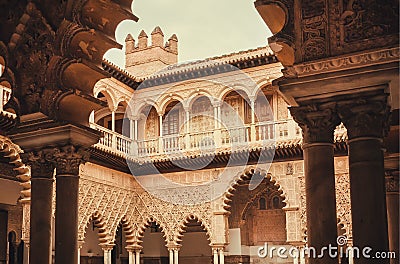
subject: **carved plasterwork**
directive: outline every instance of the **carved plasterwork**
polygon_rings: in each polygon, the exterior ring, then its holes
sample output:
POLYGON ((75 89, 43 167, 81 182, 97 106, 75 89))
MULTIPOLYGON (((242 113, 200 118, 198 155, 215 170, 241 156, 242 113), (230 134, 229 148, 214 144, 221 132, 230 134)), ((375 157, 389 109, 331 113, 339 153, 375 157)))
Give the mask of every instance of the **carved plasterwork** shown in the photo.
POLYGON ((359 0, 336 0, 329 2, 330 15, 331 19, 331 41, 332 53, 337 54, 348 52, 356 51, 391 45, 397 45, 398 41, 398 35, 399 27, 398 22, 399 16, 398 5, 398 1, 381 1, 359 0))
POLYGON ((306 61, 318 59, 325 57, 329 52, 327 43, 328 41, 328 16, 326 0, 302 0, 301 3, 301 10, 302 32, 302 43, 301 47, 302 55, 302 61, 306 61))
POLYGON ((352 238, 352 221, 351 210, 350 187, 350 179, 347 166, 348 161, 347 157, 341 157, 335 159, 335 180, 336 196, 337 212, 337 216, 340 221, 340 224, 343 224, 345 230, 345 234, 348 238, 352 238))
POLYGON ((314 62, 307 62, 298 64, 285 70, 285 76, 290 77, 299 77, 332 72, 349 69, 361 67, 365 67, 376 64, 381 63, 386 63, 395 62, 399 60, 399 48, 387 48, 389 49, 384 49, 361 53, 327 59, 314 62))
POLYGON ((107 231, 102 235, 104 244, 106 239, 109 243, 113 243, 116 231, 120 223, 124 222, 125 227, 124 230, 130 230, 133 234, 127 242, 130 246, 141 242, 144 230, 149 222, 155 221, 162 229, 165 236, 166 243, 179 244, 183 232, 188 219, 196 218, 204 227, 211 241, 214 239, 213 231, 215 227, 212 226, 211 219, 212 211, 209 203, 199 205, 187 206, 171 204, 153 197, 143 189, 140 186, 131 176, 119 172, 108 170, 104 173, 104 168, 99 167, 92 164, 81 166, 81 176, 79 192, 79 221, 78 234, 79 240, 84 240, 86 227, 95 214, 102 219, 102 226, 107 231), (122 179, 124 179, 124 183, 117 184, 122 179), (104 177, 107 181, 103 181, 104 177))

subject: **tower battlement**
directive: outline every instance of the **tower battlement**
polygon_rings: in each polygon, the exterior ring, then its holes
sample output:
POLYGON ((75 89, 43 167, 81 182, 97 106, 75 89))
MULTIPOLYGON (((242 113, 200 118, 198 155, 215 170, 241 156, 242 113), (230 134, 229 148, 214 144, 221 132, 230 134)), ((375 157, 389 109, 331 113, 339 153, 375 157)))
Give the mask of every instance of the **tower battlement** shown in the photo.
POLYGON ((151 33, 151 44, 148 40, 148 36, 144 30, 141 31, 136 41, 131 34, 128 34, 125 40, 126 47, 125 56, 125 67, 127 71, 136 77, 142 78, 143 77, 149 76, 169 65, 177 63, 178 57, 178 37, 174 34, 164 43, 164 34, 158 25, 151 33))

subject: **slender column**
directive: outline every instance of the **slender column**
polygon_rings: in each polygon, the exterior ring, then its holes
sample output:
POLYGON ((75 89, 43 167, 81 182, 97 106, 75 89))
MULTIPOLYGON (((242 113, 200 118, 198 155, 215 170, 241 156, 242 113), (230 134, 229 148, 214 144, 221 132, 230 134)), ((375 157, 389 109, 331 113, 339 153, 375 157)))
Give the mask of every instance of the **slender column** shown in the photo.
POLYGON ((140 255, 141 249, 140 251, 139 249, 135 251, 135 264, 140 264, 140 255))
POLYGON ((251 142, 255 142, 256 140, 256 135, 255 118, 255 102, 256 98, 252 98, 254 97, 250 98, 251 108, 251 132, 250 130, 251 136, 251 142))
POLYGON ((138 119, 136 119, 138 118, 134 119, 134 140, 138 140, 138 119))
POLYGON ((111 118, 112 123, 111 126, 112 124, 111 129, 114 133, 115 129, 115 112, 114 109, 111 113, 111 118))
POLYGON ((174 264, 174 252, 172 248, 168 249, 169 251, 169 264, 174 264))
POLYGON ((23 157, 26 164, 30 165, 31 169, 31 193, 30 228, 30 245, 29 249, 30 261, 31 264, 47 264, 51 263, 51 258, 52 254, 51 247, 52 202, 53 194, 54 168, 52 157, 54 153, 54 149, 45 149, 35 153, 33 152, 29 153, 23 157))
POLYGON ((191 148, 190 143, 190 113, 189 108, 186 108, 185 106, 185 129, 185 149, 189 149, 191 148))
POLYGON ((80 264, 80 256, 82 247, 84 243, 84 241, 78 241, 78 258, 77 263, 80 264))
POLYGON ((222 120, 220 119, 221 113, 220 115, 221 107, 219 102, 215 102, 213 106, 214 110, 214 139, 215 145, 216 147, 220 147, 222 143, 221 132, 221 122, 222 120))
POLYGON ((389 174, 386 178, 386 199, 388 222, 389 248, 390 252, 395 252, 396 256, 396 259, 391 259, 390 264, 398 264, 399 254, 399 203, 400 199, 399 192, 399 179, 398 172, 396 172, 398 176, 389 174))
POLYGON ((219 260, 218 262, 219 255, 218 257, 218 250, 217 248, 213 248, 212 250, 213 254, 213 264, 218 264, 219 260))
MULTIPOLYGON (((387 130, 388 118, 389 110, 387 104, 387 95, 382 94, 375 96, 357 96, 357 100, 352 100, 339 102, 339 113, 347 130, 348 135, 350 185, 351 195, 353 239, 354 247, 358 247, 360 250, 366 247, 373 248, 369 255, 373 256, 377 252, 384 252, 388 251, 388 239, 385 195, 384 162, 382 146, 382 140, 387 130)), ((354 259, 355 264, 363 264, 376 263, 375 259, 371 257, 366 259, 361 253, 359 258, 354 259)), ((379 263, 384 264, 389 263, 389 259, 381 259, 379 263)))
POLYGON ((78 229, 78 204, 79 182, 79 165, 87 159, 87 153, 82 149, 76 149, 72 144, 59 149, 59 152, 54 155, 56 168, 56 224, 55 245, 56 249, 55 264, 72 264, 77 263, 78 239, 77 235, 78 229))
POLYGON ((179 257, 178 256, 179 249, 174 249, 174 264, 178 264, 179 257))
POLYGON ((135 252, 130 250, 128 250, 128 264, 135 264, 135 252))
MULTIPOLYGON (((310 107, 297 107, 291 108, 291 113, 302 128, 304 141, 303 148, 305 172, 307 220, 307 238, 308 246, 316 249, 316 252, 321 252, 322 248, 337 245, 336 205, 334 167, 334 156, 333 133, 335 128, 340 122, 332 104, 321 104, 310 107)), ((309 264, 338 264, 338 259, 330 258, 329 254, 324 254, 323 258, 309 258, 309 264)))
POLYGON ((159 153, 163 153, 164 148, 163 139, 163 116, 162 112, 161 115, 159 112, 159 153))
POLYGON ((107 245, 102 248, 103 250, 104 264, 111 264, 112 262, 112 258, 111 254, 113 247, 113 245, 107 245))
POLYGON ((221 248, 219 250, 219 264, 224 264, 224 250, 225 249, 221 248))

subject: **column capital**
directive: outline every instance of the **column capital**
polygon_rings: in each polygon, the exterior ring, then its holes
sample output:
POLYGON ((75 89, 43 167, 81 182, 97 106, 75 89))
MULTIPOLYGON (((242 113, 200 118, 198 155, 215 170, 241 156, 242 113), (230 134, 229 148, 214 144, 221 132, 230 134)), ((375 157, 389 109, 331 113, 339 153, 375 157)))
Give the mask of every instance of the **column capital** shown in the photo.
POLYGON ((292 116, 302 129, 303 137, 305 143, 333 143, 333 134, 334 130, 340 123, 340 119, 336 111, 336 103, 326 103, 324 104, 313 104, 305 106, 293 107, 289 108, 292 116))
POLYGON ((386 192, 387 194, 392 193, 399 193, 399 178, 398 176, 394 176, 389 174, 390 175, 386 175, 385 180, 386 192))
POLYGON ((388 94, 372 95, 359 95, 356 99, 338 102, 338 112, 347 130, 349 140, 360 137, 372 137, 383 138, 387 133, 389 129, 389 120, 390 108, 387 102, 388 94))
POLYGON ((100 245, 103 251, 111 251, 115 245, 113 244, 104 244, 100 245))
POLYGON ((54 154, 58 152, 58 148, 44 148, 37 151, 33 151, 21 154, 21 157, 24 163, 30 166, 31 170, 31 174, 32 178, 47 178, 52 179, 54 175, 54 154))
POLYGON ((82 147, 76 147, 72 145, 68 145, 57 149, 59 150, 54 154, 54 160, 57 171, 57 175, 66 174, 79 175, 79 166, 84 163, 88 160, 90 155, 86 148, 82 147))
POLYGON ((129 245, 124 248, 129 252, 134 252, 138 251, 140 252, 143 248, 142 246, 138 245, 129 245))

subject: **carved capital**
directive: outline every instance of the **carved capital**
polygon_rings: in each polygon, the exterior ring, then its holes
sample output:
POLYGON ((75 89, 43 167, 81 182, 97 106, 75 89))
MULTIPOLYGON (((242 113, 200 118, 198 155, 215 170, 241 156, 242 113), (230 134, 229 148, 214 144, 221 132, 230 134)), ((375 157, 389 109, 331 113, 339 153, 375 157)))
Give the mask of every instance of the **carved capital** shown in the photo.
POLYGON ((59 149, 59 150, 54 156, 55 165, 57 170, 57 175, 64 174, 75 175, 79 175, 79 165, 85 163, 89 158, 89 154, 85 148, 77 148, 71 145, 67 145, 59 149))
POLYGON ((390 175, 385 177, 386 193, 399 193, 399 177, 394 176, 390 175))
POLYGON ((31 170, 31 176, 34 178, 49 178, 49 179, 53 178, 54 172, 54 154, 58 152, 58 148, 47 148, 37 151, 28 152, 21 155, 24 163, 30 166, 31 170))
POLYGON ((329 103, 327 104, 311 105, 296 107, 291 107, 290 111, 294 119, 299 125, 302 129, 303 137, 305 143, 333 143, 333 134, 334 130, 340 123, 339 117, 336 112, 336 105, 333 103, 329 103))
POLYGON ((344 124, 347 129, 349 139, 352 139, 360 137, 375 137, 382 138, 387 134, 389 127, 389 120, 390 108, 387 103, 387 94, 380 94, 382 95, 368 96, 360 96, 355 99, 338 103, 338 109, 339 115, 343 121, 344 124))

